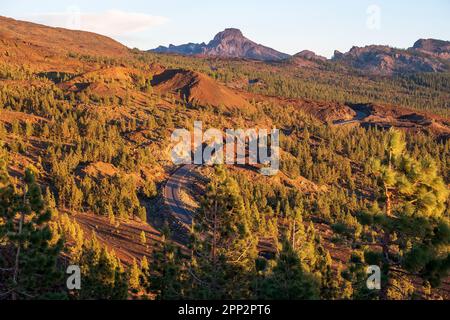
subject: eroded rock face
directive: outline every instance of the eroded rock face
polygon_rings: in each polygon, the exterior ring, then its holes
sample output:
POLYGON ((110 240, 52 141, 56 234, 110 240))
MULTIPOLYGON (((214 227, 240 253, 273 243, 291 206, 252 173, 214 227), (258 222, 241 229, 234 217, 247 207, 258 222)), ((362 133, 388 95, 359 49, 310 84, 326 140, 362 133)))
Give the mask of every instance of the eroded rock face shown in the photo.
POLYGON ((448 70, 449 66, 435 56, 426 54, 421 54, 414 49, 406 50, 397 49, 386 46, 371 45, 364 47, 353 47, 348 53, 335 55, 333 59, 335 61, 341 62, 356 69, 362 70, 373 74, 388 75, 396 73, 431 72, 444 72, 448 70))
POLYGON ((435 56, 442 59, 450 60, 450 41, 446 41, 433 39, 419 39, 414 45, 411 49, 435 56))
POLYGON ((327 59, 328 58, 318 55, 312 51, 308 50, 304 50, 294 55, 293 57, 298 58, 315 61, 326 61, 327 59))
POLYGON ((275 60, 275 61, 289 58, 289 55, 277 51, 268 47, 256 43, 246 38, 239 29, 229 28, 219 33, 207 44, 195 44, 191 43, 178 46, 171 45, 168 47, 161 46, 150 51, 161 53, 175 53, 189 55, 195 55, 199 54, 211 56, 215 56, 229 58, 244 58, 265 61, 275 60))

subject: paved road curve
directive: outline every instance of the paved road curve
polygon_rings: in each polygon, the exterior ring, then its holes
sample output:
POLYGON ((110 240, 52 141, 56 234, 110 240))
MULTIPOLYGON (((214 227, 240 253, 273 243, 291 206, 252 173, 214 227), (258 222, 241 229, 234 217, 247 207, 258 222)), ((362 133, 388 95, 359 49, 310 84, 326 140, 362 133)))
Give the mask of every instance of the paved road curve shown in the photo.
POLYGON ((370 115, 370 113, 363 111, 358 111, 357 109, 355 117, 349 120, 338 120, 333 123, 336 125, 344 125, 354 123, 358 123, 370 115))
POLYGON ((185 165, 175 171, 168 180, 164 189, 164 196, 165 202, 176 219, 177 219, 182 223, 188 226, 192 225, 192 212, 188 210, 181 198, 181 189, 188 189, 189 177, 192 173, 192 170, 196 167, 193 165, 185 165))
MULTIPOLYGON (((174 218, 178 220, 183 225, 189 228, 192 223, 192 211, 189 210, 181 198, 181 189, 189 190, 190 177, 191 179, 195 165, 184 165, 175 171, 168 180, 163 192, 165 202, 174 218)), ((272 239, 260 239, 258 247, 261 254, 273 254, 276 252, 276 248, 273 243, 272 239)))

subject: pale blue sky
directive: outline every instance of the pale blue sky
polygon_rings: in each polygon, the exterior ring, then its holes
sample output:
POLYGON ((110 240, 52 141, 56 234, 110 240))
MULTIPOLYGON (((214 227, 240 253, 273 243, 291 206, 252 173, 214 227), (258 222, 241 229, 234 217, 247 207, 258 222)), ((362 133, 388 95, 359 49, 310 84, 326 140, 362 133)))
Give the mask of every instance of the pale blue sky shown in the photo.
POLYGON ((316 1, 286 0, 229 0, 225 1, 205 0, 130 0, 126 1, 86 0, 55 1, 45 0, 2 0, 0 15, 57 26, 77 28, 105 34, 112 37, 128 46, 148 49, 162 45, 209 41, 218 32, 227 27, 240 28, 247 37, 257 42, 290 54, 306 49, 312 50, 320 54, 330 57, 335 49, 346 52, 354 45, 385 44, 401 48, 411 47, 418 38, 435 38, 450 40, 450 0, 409 1, 405 0, 390 1, 386 0, 371 1, 361 0, 320 0, 316 1))

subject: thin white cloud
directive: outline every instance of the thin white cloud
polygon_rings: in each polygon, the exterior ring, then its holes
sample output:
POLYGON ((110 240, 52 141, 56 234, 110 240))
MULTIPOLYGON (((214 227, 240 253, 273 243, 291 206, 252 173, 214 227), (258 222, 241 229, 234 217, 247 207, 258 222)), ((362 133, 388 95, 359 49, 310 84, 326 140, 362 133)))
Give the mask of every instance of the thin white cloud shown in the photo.
POLYGON ((76 30, 88 31, 114 37, 126 36, 144 31, 156 26, 162 25, 168 21, 167 17, 149 15, 144 13, 128 12, 117 10, 110 10, 99 13, 93 13, 83 12, 77 7, 69 7, 66 12, 36 13, 30 14, 23 17, 24 20, 44 24, 49 26, 66 28, 76 30))

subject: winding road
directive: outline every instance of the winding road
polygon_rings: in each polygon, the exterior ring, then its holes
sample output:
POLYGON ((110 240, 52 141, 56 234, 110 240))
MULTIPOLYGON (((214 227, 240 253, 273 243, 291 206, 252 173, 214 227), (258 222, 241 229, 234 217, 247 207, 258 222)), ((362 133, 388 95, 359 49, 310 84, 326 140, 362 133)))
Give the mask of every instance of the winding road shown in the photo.
MULTIPOLYGON (((189 229, 192 224, 192 215, 193 213, 188 207, 181 197, 181 189, 189 190, 189 185, 192 181, 194 172, 193 171, 197 166, 190 164, 192 165, 185 165, 177 169, 169 178, 164 188, 163 193, 165 204, 168 208, 169 212, 177 222, 184 230, 189 229)), ((261 238, 259 241, 258 247, 260 254, 265 256, 272 255, 277 251, 272 239, 268 238, 261 238)), ((180 236, 183 232, 176 231, 176 235, 180 236)))
POLYGON ((176 219, 184 225, 189 227, 192 223, 192 213, 181 198, 181 189, 189 189, 189 178, 192 174, 192 172, 196 165, 184 165, 176 170, 170 177, 167 182, 164 188, 163 194, 165 203, 171 212, 175 219, 176 219))
POLYGON ((358 123, 370 115, 370 113, 365 111, 357 110, 355 110, 356 114, 354 118, 347 120, 338 120, 333 123, 336 125, 344 125, 354 123, 358 123))

